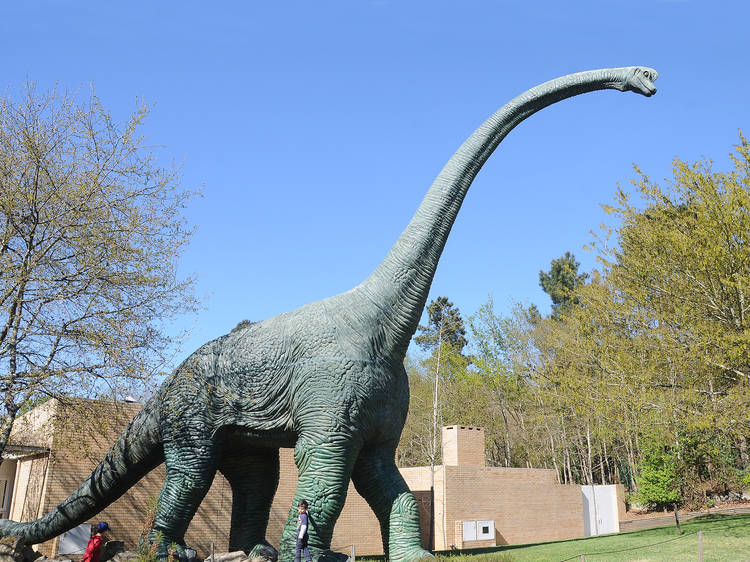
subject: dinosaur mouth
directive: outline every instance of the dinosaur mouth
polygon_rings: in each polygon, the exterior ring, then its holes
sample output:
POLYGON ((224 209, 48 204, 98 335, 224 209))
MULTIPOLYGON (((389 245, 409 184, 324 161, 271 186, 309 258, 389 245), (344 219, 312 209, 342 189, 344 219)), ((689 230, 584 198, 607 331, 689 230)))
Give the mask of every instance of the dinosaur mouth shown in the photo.
POLYGON ((647 97, 649 97, 653 95, 657 92, 657 88, 655 87, 654 82, 658 77, 658 75, 655 71, 651 71, 648 76, 643 76, 645 75, 639 73, 637 77, 637 87, 640 93, 647 97))
POLYGON ((654 86, 653 82, 651 82, 647 84, 643 84, 644 88, 641 92, 647 97, 649 97, 653 95, 657 92, 657 88, 654 86))

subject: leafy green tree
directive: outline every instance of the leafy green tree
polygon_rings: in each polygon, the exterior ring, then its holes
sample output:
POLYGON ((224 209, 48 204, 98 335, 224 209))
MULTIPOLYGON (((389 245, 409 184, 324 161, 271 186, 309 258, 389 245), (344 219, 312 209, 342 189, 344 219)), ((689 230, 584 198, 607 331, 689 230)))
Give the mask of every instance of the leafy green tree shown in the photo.
POLYGON ((636 207, 625 192, 620 191, 615 205, 608 208, 620 221, 615 245, 600 244, 599 248, 610 279, 623 297, 650 315, 654 336, 664 351, 662 362, 665 375, 673 361, 683 366, 660 381, 680 398, 680 431, 705 431, 712 428, 715 434, 729 437, 743 454, 740 469, 747 469, 747 437, 750 433, 750 419, 735 414, 750 408, 750 306, 747 296, 750 286, 750 144, 740 133, 740 141, 732 155, 733 171, 717 173, 709 160, 691 164, 678 160, 673 161, 673 178, 662 187, 639 171, 640 179, 634 183, 641 203, 636 207))
POLYGON ((550 297, 552 301, 552 313, 555 318, 568 311, 573 306, 579 303, 575 293, 575 288, 584 283, 588 276, 586 273, 578 273, 580 263, 576 261, 574 253, 566 252, 562 257, 552 260, 549 272, 539 271, 539 283, 542 288, 550 297))
POLYGON ((117 124, 93 93, 82 103, 76 95, 51 91, 39 93, 29 84, 17 102, 11 96, 0 101, 0 371, 0 452, 5 448, 15 417, 24 404, 57 396, 111 393, 146 380, 162 367, 173 342, 164 330, 166 320, 197 307, 192 291, 193 279, 179 277, 176 264, 191 235, 180 212, 191 194, 179 189, 179 170, 159 165, 139 132, 150 109, 141 105, 123 125, 117 124))
MULTIPOLYGON (((632 198, 620 190, 614 205, 606 208, 619 222, 593 243, 603 268, 587 277, 569 252, 539 277, 553 301, 553 315, 544 318, 532 308, 518 307, 509 319, 495 315, 490 302, 471 318, 472 367, 440 378, 440 416, 462 414, 464 422, 482 425, 487 429, 488 459, 498 465, 555 467, 562 482, 595 483, 634 482, 631 490, 653 505, 701 506, 716 496, 740 490, 750 469, 750 418, 739 414, 750 409, 750 298, 750 145, 741 134, 730 173, 716 173, 709 161, 690 164, 675 160, 673 178, 660 187, 641 173, 632 198), (463 410, 451 410, 463 402, 463 410)), ((434 363, 424 364, 421 379, 425 422, 429 422, 430 385, 434 382, 434 363)), ((431 362, 441 357, 441 372, 447 356, 432 346, 431 362)))
MULTIPOLYGON (((465 335, 465 326, 459 310, 447 297, 438 297, 427 304, 428 324, 417 329, 422 332, 413 339, 423 349, 431 351, 431 356, 423 362, 432 391, 430 439, 421 447, 421 456, 427 459, 431 468, 431 485, 434 486, 434 467, 438 464, 441 452, 440 428, 443 419, 441 415, 445 407, 446 384, 457 378, 456 371, 463 371, 468 364, 468 359, 461 353, 467 342, 465 335)), ((423 406, 418 410, 412 407, 409 417, 412 425, 424 427, 420 420, 424 419, 426 400, 413 393, 412 405, 423 406)), ((423 389, 423 380, 414 380, 412 383, 423 389)), ((418 435, 410 429, 407 434, 418 435)))
POLYGON ((439 296, 431 301, 426 308, 428 319, 427 325, 419 325, 418 330, 419 334, 414 337, 414 342, 424 350, 432 350, 445 343, 451 346, 460 353, 462 352, 467 343, 465 326, 459 310, 447 297, 439 296))
POLYGON ((493 465, 510 466, 523 466, 529 459, 531 446, 528 420, 537 407, 528 387, 528 374, 522 358, 523 345, 519 337, 517 319, 501 316, 495 313, 494 302, 491 297, 469 320, 473 346, 476 351, 472 358, 474 367, 472 375, 468 380, 474 390, 475 397, 467 403, 466 409, 474 412, 474 423, 484 426, 488 449, 488 460, 493 465))
POLYGON ((682 500, 681 488, 683 483, 679 473, 679 461, 675 449, 659 441, 652 442, 644 448, 639 469, 640 475, 636 478, 639 485, 635 498, 638 502, 658 509, 674 507, 682 500))

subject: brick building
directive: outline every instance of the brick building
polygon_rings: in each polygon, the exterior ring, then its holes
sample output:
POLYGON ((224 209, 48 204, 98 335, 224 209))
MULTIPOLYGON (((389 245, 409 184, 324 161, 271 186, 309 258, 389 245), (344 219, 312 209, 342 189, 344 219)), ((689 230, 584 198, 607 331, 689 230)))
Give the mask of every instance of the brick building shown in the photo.
MULTIPOLYGON (((557 484, 555 470, 485 467, 484 432, 481 428, 451 426, 443 428, 443 465, 434 467, 434 480, 431 467, 401 468, 402 475, 419 502, 424 547, 436 550, 563 539, 584 536, 584 522, 581 487, 557 484)), ((29 521, 42 516, 67 497, 94 468, 128 422, 142 406, 134 403, 95 403, 83 401, 65 405, 54 399, 18 418, 0 469, 0 515, 18 521, 29 521)), ((157 497, 164 480, 164 469, 162 465, 154 470, 123 496, 90 521, 108 520, 114 538, 125 541, 127 548, 135 547, 144 528, 147 505, 157 497)), ((212 541, 219 552, 227 549, 231 511, 231 489, 222 474, 218 474, 189 528, 185 541, 203 555, 208 554, 212 541)), ((350 483, 346 503, 334 531, 332 550, 348 552, 353 543, 358 554, 382 554, 379 525, 372 511, 350 483)), ((281 449, 281 479, 271 510, 266 540, 277 546, 293 500, 297 477, 291 449, 281 449)), ((58 553, 60 538, 39 545, 42 554, 53 556, 58 553)))

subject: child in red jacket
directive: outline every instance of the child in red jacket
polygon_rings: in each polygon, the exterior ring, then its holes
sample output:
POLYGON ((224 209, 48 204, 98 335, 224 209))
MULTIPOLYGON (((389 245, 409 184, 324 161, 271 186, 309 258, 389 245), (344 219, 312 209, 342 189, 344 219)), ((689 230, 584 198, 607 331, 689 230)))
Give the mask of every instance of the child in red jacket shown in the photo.
POLYGON ((96 532, 91 538, 87 546, 84 556, 80 562, 99 562, 100 558, 100 552, 103 541, 104 543, 105 533, 110 530, 107 522, 99 522, 96 527, 96 532))

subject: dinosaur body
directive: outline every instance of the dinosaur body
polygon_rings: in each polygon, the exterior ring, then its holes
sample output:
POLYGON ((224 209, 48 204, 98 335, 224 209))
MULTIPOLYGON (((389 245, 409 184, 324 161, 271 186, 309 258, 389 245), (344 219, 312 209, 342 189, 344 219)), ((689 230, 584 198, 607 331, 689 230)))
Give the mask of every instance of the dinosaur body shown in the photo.
POLYGON ((182 544, 185 531, 218 470, 225 475, 233 491, 230 549, 256 553, 263 547, 268 515, 279 478, 278 447, 292 447, 299 472, 298 488, 282 537, 281 558, 291 560, 294 550, 297 501, 308 499, 313 522, 308 543, 316 557, 329 548, 334 525, 344 504, 349 478, 379 518, 385 551, 391 560, 416 560, 430 554, 421 548, 418 507, 395 465, 394 455, 408 410, 408 384, 402 361, 422 312, 443 246, 468 188, 483 164, 512 127, 539 109, 573 95, 601 89, 631 90, 650 97, 657 74, 649 68, 631 67, 586 72, 560 78, 528 90, 495 113, 457 151, 435 181, 415 215, 384 261, 362 284, 348 292, 257 323, 247 324, 201 347, 176 369, 124 432, 107 456, 75 493, 44 518, 26 524, 0 520, 0 535, 20 535, 30 543, 45 541, 95 516, 159 463, 166 462, 166 480, 160 499, 155 529, 162 533, 161 555, 173 541, 182 544))

